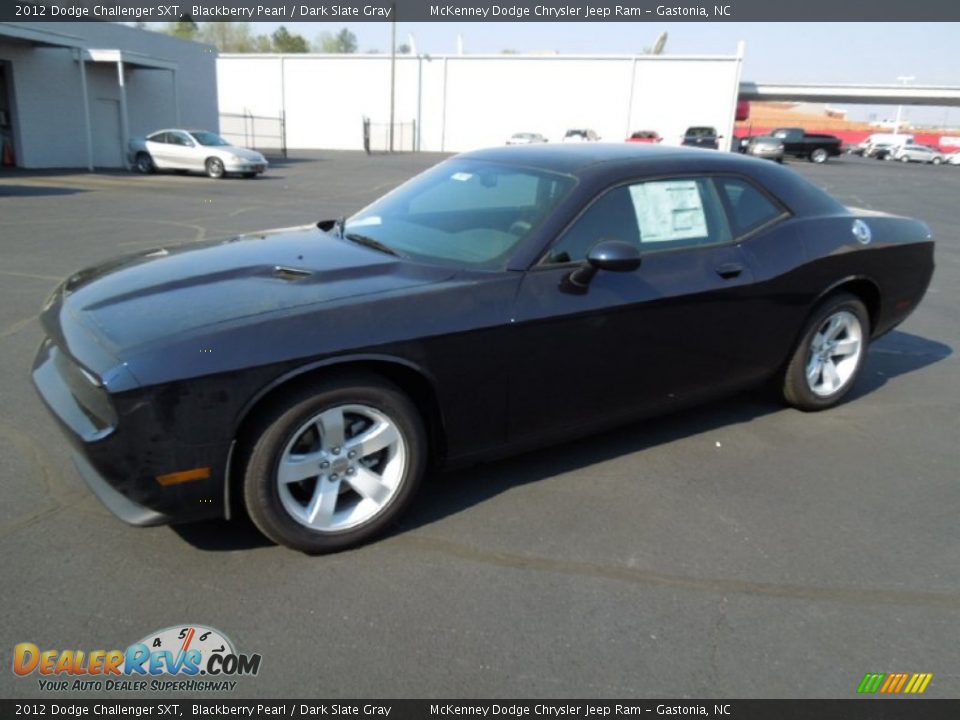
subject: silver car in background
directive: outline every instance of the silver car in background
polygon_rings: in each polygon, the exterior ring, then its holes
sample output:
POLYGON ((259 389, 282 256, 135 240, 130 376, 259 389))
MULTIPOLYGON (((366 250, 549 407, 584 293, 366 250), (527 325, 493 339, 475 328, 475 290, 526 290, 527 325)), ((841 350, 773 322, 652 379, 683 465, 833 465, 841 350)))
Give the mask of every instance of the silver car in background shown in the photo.
POLYGON ((745 154, 761 158, 773 160, 779 163, 783 163, 784 151, 784 144, 781 139, 773 136, 756 136, 750 138, 744 150, 745 154))
POLYGON ((245 177, 254 177, 267 169, 269 163, 262 154, 253 150, 234 146, 217 134, 203 130, 165 129, 130 141, 129 159, 134 169, 142 173, 150 173, 156 170, 173 170, 205 172, 210 178, 220 178, 230 173, 239 174, 245 177))
POLYGON ((928 146, 912 143, 907 143, 896 149, 891 157, 902 162, 916 162, 927 163, 938 165, 944 161, 943 155, 938 151, 928 146))

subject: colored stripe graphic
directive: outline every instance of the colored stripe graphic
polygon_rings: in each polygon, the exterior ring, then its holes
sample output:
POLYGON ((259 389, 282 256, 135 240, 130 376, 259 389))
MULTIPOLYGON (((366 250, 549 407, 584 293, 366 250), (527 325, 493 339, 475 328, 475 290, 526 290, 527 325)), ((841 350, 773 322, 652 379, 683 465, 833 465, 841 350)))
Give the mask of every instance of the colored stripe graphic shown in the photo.
POLYGON ((882 695, 890 692, 892 687, 894 686, 899 677, 899 673, 892 673, 887 676, 885 681, 881 687, 879 691, 882 695))
POLYGON ((923 694, 933 677, 933 673, 866 673, 857 688, 857 693, 871 694, 875 693, 888 694, 923 694))
POLYGON ((920 673, 914 675, 917 679, 914 687, 911 692, 915 694, 922 694, 926 689, 932 679, 933 675, 932 673, 920 673))
POLYGON ((884 673, 867 673, 864 677, 857 689, 857 693, 876 693, 879 688, 881 683, 886 676, 884 673))

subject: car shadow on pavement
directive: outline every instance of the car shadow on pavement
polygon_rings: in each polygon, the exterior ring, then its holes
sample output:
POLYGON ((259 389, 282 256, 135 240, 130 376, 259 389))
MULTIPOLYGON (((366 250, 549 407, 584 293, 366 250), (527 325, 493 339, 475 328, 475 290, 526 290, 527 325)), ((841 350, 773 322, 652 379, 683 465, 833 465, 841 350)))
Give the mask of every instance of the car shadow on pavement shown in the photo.
MULTIPOLYGON (((465 510, 512 488, 576 470, 648 448, 745 422, 786 409, 768 387, 667 415, 631 423, 614 430, 554 446, 549 453, 534 451, 465 469, 439 473, 429 478, 409 513, 389 535, 401 534, 465 510)), ((847 402, 871 393, 892 379, 939 362, 953 354, 949 345, 895 330, 873 345, 858 383, 847 402)), ((245 516, 231 521, 220 520, 172 526, 173 530, 184 540, 198 549, 208 551, 234 551, 268 546, 273 544, 261 535, 249 519, 245 516)))
MULTIPOLYGON (((428 481, 414 506, 392 534, 398 534, 426 525, 469 508, 512 488, 577 470, 649 448, 746 422, 775 412, 789 411, 777 396, 777 391, 767 386, 667 415, 637 421, 610 431, 565 443, 551 448, 550 452, 535 451, 458 471, 442 473, 428 481)), ((871 348, 856 386, 844 402, 850 402, 875 391, 892 379, 934 364, 950 356, 953 351, 948 345, 900 331, 894 331, 879 340, 871 348)))

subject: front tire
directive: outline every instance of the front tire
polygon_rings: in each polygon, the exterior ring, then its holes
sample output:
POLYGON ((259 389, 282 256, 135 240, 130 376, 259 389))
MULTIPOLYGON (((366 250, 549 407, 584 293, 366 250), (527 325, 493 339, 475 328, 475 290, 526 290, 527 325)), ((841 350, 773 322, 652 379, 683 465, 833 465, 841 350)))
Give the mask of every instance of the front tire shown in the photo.
POLYGON ((257 527, 274 542, 311 554, 339 551, 367 541, 384 532, 407 508, 422 481, 427 459, 427 441, 423 421, 409 398, 392 384, 375 376, 353 375, 315 384, 290 394, 266 411, 253 431, 243 477, 243 493, 249 515, 257 527))
POLYGON ((827 161, 828 157, 828 153, 825 149, 821 148, 816 148, 811 152, 810 157, 811 162, 821 164, 827 161))
POLYGON ((822 410, 836 405, 852 388, 859 374, 866 356, 870 337, 870 322, 866 307, 857 297, 847 293, 839 293, 828 298, 816 308, 805 326, 784 374, 782 391, 785 401, 796 408, 806 411, 822 410))
POLYGON ((213 179, 219 179, 225 176, 225 170, 223 162, 219 158, 211 157, 206 160, 205 165, 206 174, 213 179))

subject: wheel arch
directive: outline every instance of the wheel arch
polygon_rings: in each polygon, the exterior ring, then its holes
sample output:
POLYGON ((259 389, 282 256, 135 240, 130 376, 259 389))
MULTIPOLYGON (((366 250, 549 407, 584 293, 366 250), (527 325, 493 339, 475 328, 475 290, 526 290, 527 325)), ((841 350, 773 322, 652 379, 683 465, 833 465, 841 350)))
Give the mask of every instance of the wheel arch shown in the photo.
POLYGON ((863 302, 867 309, 871 332, 871 337, 877 327, 881 309, 881 294, 879 286, 874 280, 866 276, 858 275, 847 277, 838 281, 824 289, 816 298, 809 308, 808 315, 828 297, 839 292, 847 292, 855 296, 863 302))
POLYGON ((224 485, 224 512, 228 519, 233 515, 235 498, 240 498, 239 485, 242 469, 238 460, 242 448, 250 439, 249 432, 258 410, 283 399, 285 395, 318 379, 342 374, 363 373, 379 376, 389 381, 408 394, 422 414, 427 431, 428 453, 431 464, 441 464, 446 454, 446 442, 443 415, 434 378, 423 368, 407 360, 387 355, 365 354, 334 358, 307 364, 285 373, 257 392, 242 408, 234 423, 224 485))
POLYGON ((866 276, 849 276, 835 282, 822 290, 808 306, 804 318, 803 323, 797 331, 790 345, 790 350, 779 365, 774 377, 781 377, 790 360, 792 349, 796 347, 802 336, 803 328, 817 308, 828 298, 837 293, 846 292, 852 294, 863 302, 867 309, 871 330, 871 337, 873 337, 881 307, 881 297, 879 287, 876 282, 866 276))

